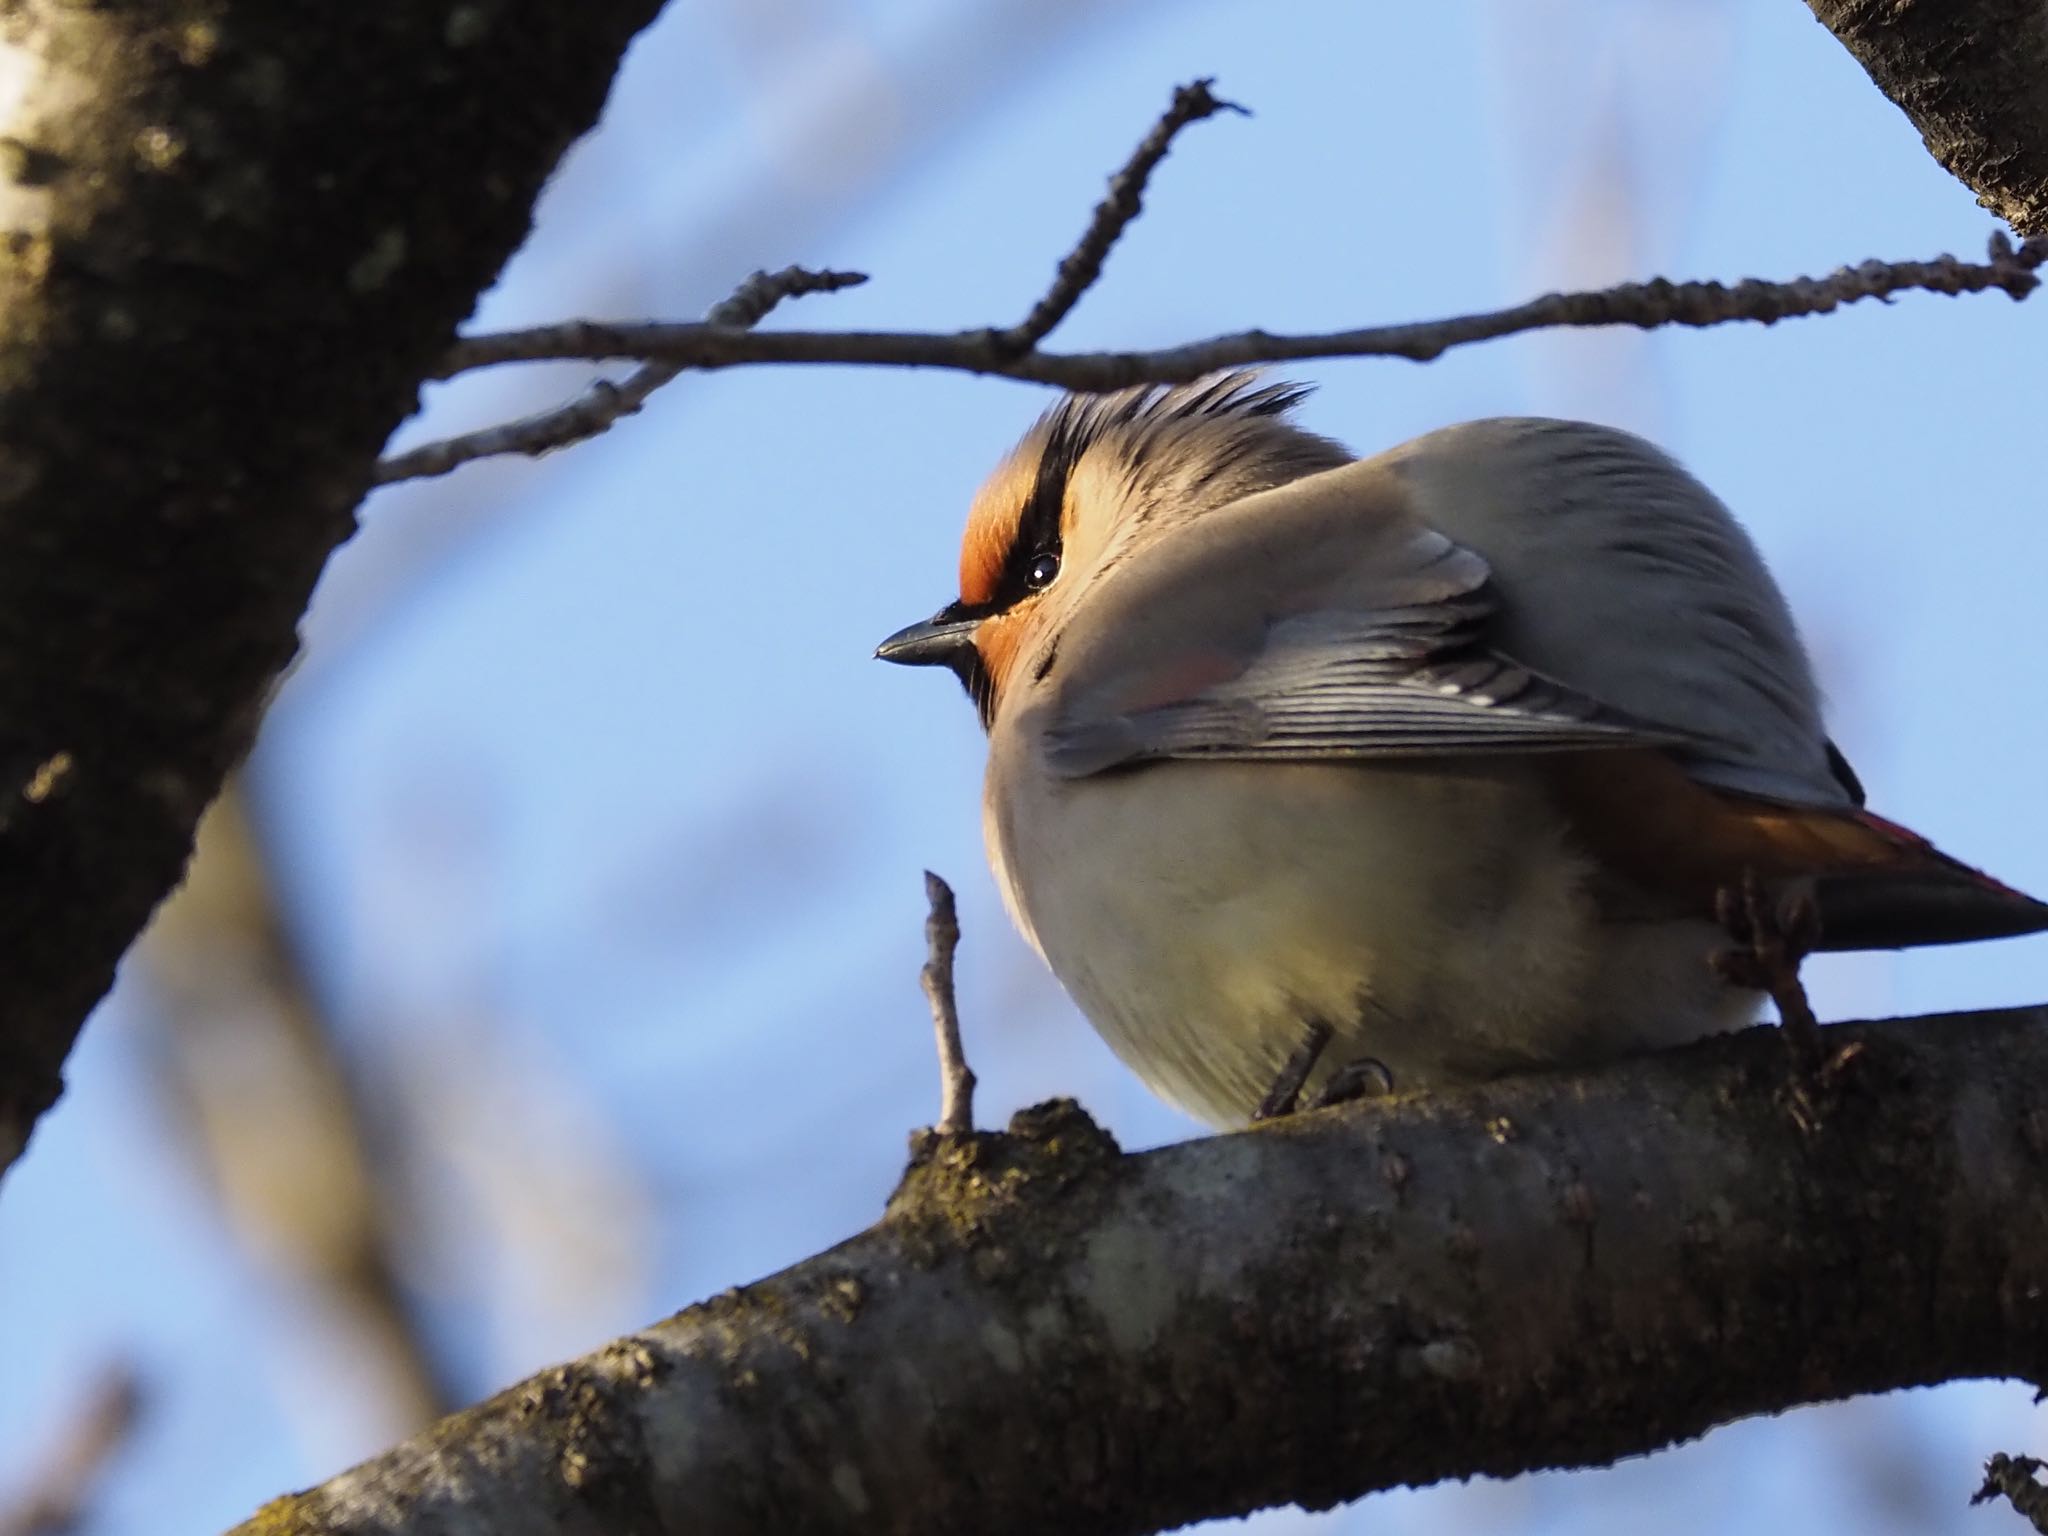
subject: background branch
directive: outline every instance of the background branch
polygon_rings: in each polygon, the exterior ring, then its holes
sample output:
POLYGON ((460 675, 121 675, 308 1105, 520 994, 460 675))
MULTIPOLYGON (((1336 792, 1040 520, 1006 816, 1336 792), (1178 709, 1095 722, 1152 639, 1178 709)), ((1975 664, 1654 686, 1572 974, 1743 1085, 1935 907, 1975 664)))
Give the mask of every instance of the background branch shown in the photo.
POLYGON ((844 1245, 547 1372, 313 1491, 275 1502, 241 1531, 523 1535, 572 1529, 1141 1532, 1291 1500, 1317 1508, 1400 1483, 1610 1462, 1750 1414, 1903 1385, 2048 1371, 2048 1210, 2037 1197, 2048 1124, 2032 1088, 2048 1070, 2048 1014, 2026 1010, 1838 1028, 1863 1045, 1842 1095, 1811 1134, 1786 1111, 1783 1045, 1766 1029, 1571 1076, 1536 1074, 1454 1093, 1383 1100, 1128 1158, 1069 1103, 1025 1112, 1006 1135, 927 1139, 882 1223, 844 1245))
POLYGON ((123 1366, 108 1370, 93 1387, 73 1420, 65 1426, 53 1444, 43 1448, 31 1479, 0 1510, 0 1536, 67 1536, 83 1526, 104 1474, 130 1439, 142 1413, 144 1392, 133 1369, 123 1366))
POLYGON ((271 866, 241 773, 235 775, 200 825, 191 869, 136 946, 154 992, 158 1056, 149 1069, 190 1164, 216 1202, 225 1226, 246 1252, 297 1276, 353 1326, 361 1373, 381 1383, 391 1434, 410 1433, 474 1396, 453 1373, 405 1279, 408 1248, 416 1247, 412 1157, 391 1124, 396 1107, 380 1100, 376 1082, 344 1041, 280 908, 271 866))

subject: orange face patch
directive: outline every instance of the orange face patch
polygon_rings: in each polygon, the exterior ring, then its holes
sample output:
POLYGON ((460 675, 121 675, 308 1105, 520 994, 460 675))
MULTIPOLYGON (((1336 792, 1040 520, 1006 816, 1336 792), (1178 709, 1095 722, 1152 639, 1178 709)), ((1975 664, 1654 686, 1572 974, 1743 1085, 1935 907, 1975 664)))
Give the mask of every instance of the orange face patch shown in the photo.
POLYGON ((975 496, 964 533, 960 560, 959 597, 966 606, 981 606, 995 601, 1005 565, 1017 540, 1023 512, 1035 485, 1037 454, 1030 452, 1028 443, 1004 461, 975 496))
POLYGON ((1029 628, 1029 616, 1033 604, 1028 602, 984 621, 975 632, 974 640, 990 678, 996 698, 1002 697, 1006 691, 1013 671, 1018 663, 1029 628))

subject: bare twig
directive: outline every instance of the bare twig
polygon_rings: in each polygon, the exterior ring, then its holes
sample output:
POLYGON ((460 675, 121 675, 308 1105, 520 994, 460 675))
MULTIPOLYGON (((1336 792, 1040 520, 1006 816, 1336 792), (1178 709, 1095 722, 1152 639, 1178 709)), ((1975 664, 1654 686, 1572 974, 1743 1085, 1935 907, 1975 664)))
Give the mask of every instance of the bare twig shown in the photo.
POLYGON ((79 1414, 40 1462, 35 1478, 8 1509, 0 1510, 0 1536, 62 1536, 77 1529, 108 1465, 130 1437, 142 1408, 142 1391, 134 1372, 124 1366, 109 1371, 95 1386, 79 1414))
POLYGON ((1225 110, 1248 116, 1246 108, 1212 95, 1213 78, 1204 78, 1176 88, 1170 106, 1109 183, 1108 195, 1098 204, 1080 240, 1058 266, 1054 282, 1021 323, 993 333, 994 345, 1011 356, 1027 353, 1054 330, 1101 275, 1105 259, 1121 234, 1142 210, 1142 195, 1150 178, 1183 128, 1225 110))
POLYGON ((921 985, 932 1010, 942 1081, 941 1113, 934 1129, 942 1136, 966 1136, 973 1133, 973 1094, 977 1081, 966 1061, 960 1033, 953 974, 954 958, 960 936, 954 895, 947 882, 931 871, 924 872, 929 908, 926 929, 929 956, 921 972, 921 985))
POLYGON ((1456 347, 1547 328, 1706 326, 1738 321, 1770 324, 1782 319, 1827 313, 1847 303, 1917 290, 1952 295, 1996 289, 2019 301, 2040 285, 2037 270, 2048 258, 2048 236, 2031 239, 2015 249, 2002 233, 1993 234, 1987 261, 1973 264, 1945 255, 1929 261, 1867 262, 1816 278, 1673 283, 1661 279, 1597 290, 1547 295, 1510 308, 1451 318, 1300 335, 1248 330, 1154 351, 1006 354, 995 331, 984 329, 947 333, 747 331, 698 323, 601 323, 580 321, 464 339, 444 359, 438 378, 508 362, 638 358, 701 371, 760 364, 831 364, 939 368, 1089 391, 1104 391, 1146 382, 1181 383, 1221 368, 1311 359, 1389 356, 1427 362, 1456 347))
MULTIPOLYGON (((431 443, 381 460, 373 472, 373 485, 444 475, 474 459, 513 454, 536 456, 598 435, 620 420, 638 412, 652 394, 684 372, 687 365, 664 360, 645 361, 622 381, 594 380, 578 398, 549 411, 431 443)), ((792 266, 775 273, 755 272, 727 299, 710 309, 703 324, 708 329, 743 331, 762 320, 783 298, 841 289, 867 281, 863 273, 811 270, 792 266)))
POLYGON ((1987 1460, 1984 1483, 1971 1499, 1973 1506, 2001 1496, 2043 1536, 2048 1536, 2048 1486, 2039 1481, 2037 1474, 2044 1464, 2032 1457, 1996 1453, 1987 1460))
POLYGON ((741 283, 734 293, 707 312, 706 325, 741 330, 749 329, 768 316, 784 299, 822 292, 833 292, 868 282, 865 273, 828 269, 816 271, 793 265, 772 273, 757 270, 741 283))

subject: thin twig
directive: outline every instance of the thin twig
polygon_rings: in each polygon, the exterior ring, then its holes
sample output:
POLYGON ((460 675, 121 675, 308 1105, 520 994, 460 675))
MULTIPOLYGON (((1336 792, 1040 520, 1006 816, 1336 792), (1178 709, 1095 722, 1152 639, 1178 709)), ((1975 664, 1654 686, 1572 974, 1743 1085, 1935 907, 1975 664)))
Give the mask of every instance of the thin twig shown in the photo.
POLYGON ((2036 1475, 2044 1464, 2032 1457, 1995 1453, 1987 1460, 1984 1483, 1970 1500, 1974 1506, 2002 1495, 2042 1536, 2048 1536, 2048 1486, 2039 1481, 2036 1475))
MULTIPOLYGON (((620 381, 596 380, 578 397, 550 411, 432 443, 381 460, 373 472, 373 485, 444 475, 475 459, 512 454, 535 456, 599 435, 624 417, 637 413, 653 393, 677 377, 688 365, 666 360, 649 360, 620 381)), ((702 323, 706 329, 742 332, 764 318, 784 297, 837 290, 867 281, 864 274, 832 271, 814 272, 794 265, 775 273, 754 272, 731 296, 711 309, 702 323)))
POLYGON ((741 330, 749 329, 767 317, 784 299, 822 292, 833 292, 868 282, 865 273, 829 269, 815 270, 793 265, 772 273, 757 270, 741 283, 730 296, 707 311, 706 325, 741 330))
POLYGON ((1082 237, 1058 266, 1054 282, 1021 323, 993 333, 994 345, 1012 357, 1027 353, 1056 328, 1085 293, 1100 279, 1105 259, 1126 228, 1142 212, 1142 196, 1150 178, 1180 132, 1189 125, 1225 111, 1250 116, 1244 107, 1212 95, 1213 77, 1177 87, 1168 108, 1109 183, 1108 195, 1098 204, 1082 237))
POLYGON ((140 1415, 143 1394, 135 1373, 126 1366, 110 1370, 93 1388, 76 1419, 64 1431, 61 1442, 41 1460, 34 1479, 10 1508, 0 1512, 0 1536, 60 1536, 78 1529, 110 1461, 128 1441, 140 1415))
POLYGON ((965 1136, 973 1134, 973 1095, 977 1079, 966 1063, 959 1025, 954 985, 954 958, 960 936, 954 894, 945 880, 928 870, 924 875, 929 907, 926 930, 929 957, 921 972, 921 985, 932 1010, 942 1081, 941 1112, 935 1128, 941 1136, 965 1136))
POLYGON ((601 323, 582 321, 467 338, 451 349, 436 377, 509 362, 622 359, 662 360, 681 368, 707 370, 759 364, 827 364, 939 368, 1087 391, 1105 391, 1147 382, 1180 383, 1223 368, 1312 359, 1389 356, 1427 362, 1458 346, 1549 328, 1708 326, 1738 321, 1763 323, 1829 312, 1844 304, 1916 290, 1951 295, 1996 289, 2019 301, 2040 285, 2037 269, 2048 261, 2048 237, 2036 237, 2015 248, 2002 233, 1993 233, 1988 261, 1968 264, 1946 254, 1929 261, 1867 262, 1816 278, 1672 283, 1662 279, 1599 290, 1547 295, 1511 308, 1457 317, 1297 336, 1250 329, 1155 351, 1005 354, 989 328, 951 333, 744 331, 698 323, 601 323))

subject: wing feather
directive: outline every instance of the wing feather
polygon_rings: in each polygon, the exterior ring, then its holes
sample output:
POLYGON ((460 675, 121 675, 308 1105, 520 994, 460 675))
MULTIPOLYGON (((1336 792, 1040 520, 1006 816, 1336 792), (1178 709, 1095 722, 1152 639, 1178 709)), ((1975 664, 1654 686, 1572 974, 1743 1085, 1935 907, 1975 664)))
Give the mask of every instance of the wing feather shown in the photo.
MULTIPOLYGON (((1304 607, 1257 615, 1236 672, 1179 698, 1160 699, 1150 679, 1170 674, 1176 627, 1154 623, 1153 646, 1120 646, 1109 684, 1075 688, 1044 733, 1048 762, 1062 776, 1081 777, 1125 764, 1159 758, 1354 759, 1562 751, 1679 744, 1686 738, 1620 711, 1487 646, 1487 629, 1500 608, 1488 566, 1478 554, 1412 518, 1388 516, 1351 532, 1351 562, 1313 572, 1304 607)), ((1163 590, 1129 594, 1127 602, 1198 610, 1205 595, 1153 579, 1163 590)), ((1196 583, 1211 574, 1200 561, 1185 561, 1185 580, 1196 583)))

